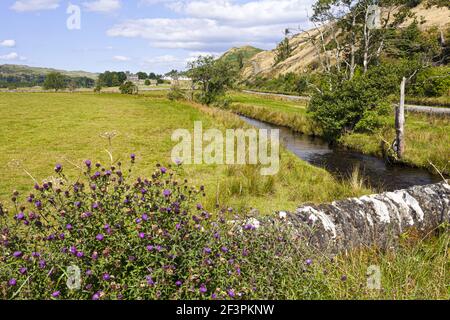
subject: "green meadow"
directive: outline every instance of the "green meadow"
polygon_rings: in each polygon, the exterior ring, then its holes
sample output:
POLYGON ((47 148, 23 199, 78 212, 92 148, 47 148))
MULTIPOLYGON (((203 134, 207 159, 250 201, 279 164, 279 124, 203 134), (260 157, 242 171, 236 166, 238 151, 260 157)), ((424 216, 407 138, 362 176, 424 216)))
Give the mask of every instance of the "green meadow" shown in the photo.
MULTIPOLYGON (((31 191, 34 179, 40 182, 53 176, 55 163, 61 163, 65 168, 65 172, 74 179, 78 178, 82 161, 88 159, 106 164, 111 161, 107 150, 111 151, 114 161, 127 162, 131 153, 137 154, 137 162, 132 174, 149 177, 157 162, 168 166, 171 162, 171 150, 177 144, 170 139, 173 131, 179 128, 193 129, 193 121, 202 121, 204 129, 215 127, 221 130, 245 125, 237 116, 186 102, 172 102, 165 98, 166 92, 154 91, 136 96, 115 94, 71 93, 0 93, 0 198, 5 202, 14 190, 24 193, 31 191), (106 133, 115 133, 110 142, 106 133)), ((197 185, 206 185, 207 205, 211 208, 216 205, 243 208, 256 208, 267 215, 276 210, 289 210, 304 202, 322 202, 364 194, 370 191, 346 182, 337 181, 326 171, 303 162, 287 151, 281 150, 281 168, 275 176, 261 176, 258 167, 249 165, 244 166, 222 165, 182 165, 182 175, 197 185)))

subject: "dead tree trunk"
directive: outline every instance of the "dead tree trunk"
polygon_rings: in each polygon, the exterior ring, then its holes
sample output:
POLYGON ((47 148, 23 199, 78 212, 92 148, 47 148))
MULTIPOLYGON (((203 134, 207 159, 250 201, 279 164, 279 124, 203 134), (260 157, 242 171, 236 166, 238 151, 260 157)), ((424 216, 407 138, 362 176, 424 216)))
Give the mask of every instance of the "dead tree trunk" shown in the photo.
POLYGON ((404 153, 405 147, 404 131, 405 115, 404 111, 405 109, 405 93, 406 79, 407 78, 403 77, 400 88, 400 102, 396 109, 395 115, 396 137, 396 148, 397 156, 400 160, 402 158, 404 153))

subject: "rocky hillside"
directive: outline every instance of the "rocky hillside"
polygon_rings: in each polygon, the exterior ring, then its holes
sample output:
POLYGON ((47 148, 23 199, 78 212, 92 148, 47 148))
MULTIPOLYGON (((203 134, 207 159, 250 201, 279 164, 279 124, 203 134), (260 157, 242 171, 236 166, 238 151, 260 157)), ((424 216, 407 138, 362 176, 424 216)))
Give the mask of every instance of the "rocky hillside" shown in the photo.
MULTIPOLYGON (((290 45, 294 49, 291 56, 287 59, 275 65, 275 50, 266 51, 262 51, 256 54, 246 62, 242 69, 241 74, 243 79, 250 79, 256 76, 273 77, 291 72, 300 73, 305 71, 316 59, 315 49, 306 39, 305 35, 301 33, 295 35, 290 38, 290 45)), ((450 26, 450 10, 445 7, 435 7, 427 8, 422 4, 412 10, 419 21, 424 20, 420 27, 424 29, 430 28, 434 26, 441 28, 450 26)), ((314 35, 314 30, 309 32, 314 35)))

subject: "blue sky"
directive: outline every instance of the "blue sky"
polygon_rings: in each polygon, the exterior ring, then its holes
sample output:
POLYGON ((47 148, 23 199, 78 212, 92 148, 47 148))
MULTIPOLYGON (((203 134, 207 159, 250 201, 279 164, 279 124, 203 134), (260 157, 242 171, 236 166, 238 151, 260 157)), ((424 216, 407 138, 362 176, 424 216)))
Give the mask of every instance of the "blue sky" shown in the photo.
POLYGON ((94 72, 101 72, 105 70, 118 70, 166 72, 172 69, 184 69, 188 61, 201 54, 220 54, 232 47, 249 44, 265 49, 272 49, 283 37, 282 31, 287 27, 296 28, 308 26, 306 11, 310 11, 313 0, 134 0, 20 0, 0 0, 0 63, 22 64, 71 70, 82 70, 94 72), (70 4, 80 9, 80 29, 71 30, 67 29, 67 20, 71 15, 66 12, 70 4))

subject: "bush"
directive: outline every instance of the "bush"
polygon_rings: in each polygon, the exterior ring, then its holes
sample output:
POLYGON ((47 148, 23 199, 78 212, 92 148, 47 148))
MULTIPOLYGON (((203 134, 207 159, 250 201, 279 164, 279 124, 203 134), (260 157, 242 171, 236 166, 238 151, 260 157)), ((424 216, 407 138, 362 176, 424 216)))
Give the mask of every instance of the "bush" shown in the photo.
POLYGON ((438 97, 446 95, 450 95, 450 67, 443 66, 441 67, 431 67, 420 71, 417 75, 413 84, 412 84, 410 92, 415 95, 422 97, 438 97))
POLYGON ((159 165, 149 179, 139 178, 131 182, 129 176, 135 159, 133 154, 130 169, 124 168, 119 162, 116 166, 104 167, 99 164, 93 166, 90 161, 85 161, 84 180, 70 184, 61 165, 55 167, 58 177, 54 181, 35 185, 35 193, 29 195, 24 204, 20 203, 19 194, 15 192, 13 198, 14 215, 10 215, 6 209, 0 207, 1 230, 0 245, 1 252, 0 297, 7 299, 48 299, 55 298, 78 299, 147 299, 210 298, 243 297, 250 293, 250 287, 243 287, 239 281, 246 257, 243 236, 254 229, 253 225, 238 226, 224 222, 224 210, 213 216, 197 203, 197 198, 204 193, 203 187, 197 189, 177 179, 176 173, 179 168, 167 169, 159 165), (81 273, 80 290, 69 290, 66 285, 68 279, 67 270, 68 266, 76 266, 81 273))
POLYGON ((345 81, 338 83, 334 83, 331 89, 327 86, 322 89, 322 93, 313 95, 308 107, 308 110, 312 115, 313 120, 320 125, 324 133, 325 137, 331 140, 336 140, 342 133, 353 131, 356 127, 360 130, 373 130, 381 124, 376 118, 386 112, 386 108, 379 90, 364 76, 360 75, 356 75, 352 80, 345 81), (358 127, 358 124, 362 119, 363 121, 358 127))
POLYGON ((181 89, 179 85, 174 85, 172 86, 171 86, 170 90, 167 95, 167 98, 172 101, 177 100, 183 100, 186 98, 184 93, 182 89, 181 89))
POLYGON ((151 81, 148 79, 146 79, 144 83, 147 87, 148 86, 151 85, 151 81))
POLYGON ((133 94, 137 94, 138 92, 138 88, 133 82, 129 81, 128 81, 124 83, 119 87, 120 92, 123 94, 128 94, 132 95, 133 94))
POLYGON ((100 93, 102 89, 102 86, 98 84, 98 86, 97 84, 95 88, 94 89, 95 94, 96 93, 100 93))

